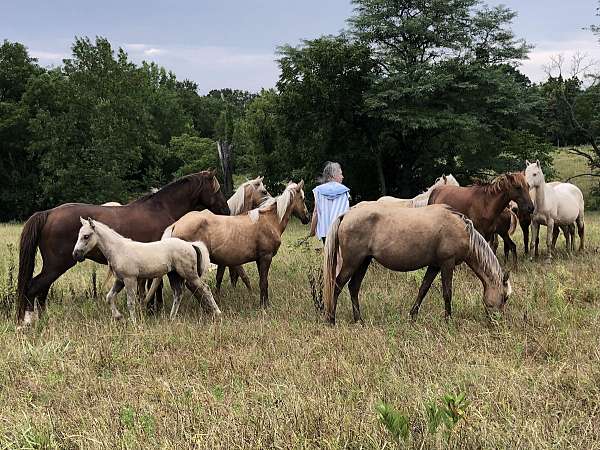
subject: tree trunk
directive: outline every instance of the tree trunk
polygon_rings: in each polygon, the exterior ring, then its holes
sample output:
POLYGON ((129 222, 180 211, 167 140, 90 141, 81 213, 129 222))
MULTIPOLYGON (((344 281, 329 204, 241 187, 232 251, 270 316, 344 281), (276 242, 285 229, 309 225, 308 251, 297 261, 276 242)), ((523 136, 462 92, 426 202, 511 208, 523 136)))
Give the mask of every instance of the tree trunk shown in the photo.
POLYGON ((217 143, 219 157, 223 174, 223 192, 226 198, 230 198, 233 193, 232 162, 233 156, 233 144, 226 141, 219 140, 217 143))
POLYGON ((375 151, 377 170, 379 182, 380 192, 382 196, 385 196, 387 191, 386 186, 385 175, 384 175, 382 159, 380 150, 375 151))

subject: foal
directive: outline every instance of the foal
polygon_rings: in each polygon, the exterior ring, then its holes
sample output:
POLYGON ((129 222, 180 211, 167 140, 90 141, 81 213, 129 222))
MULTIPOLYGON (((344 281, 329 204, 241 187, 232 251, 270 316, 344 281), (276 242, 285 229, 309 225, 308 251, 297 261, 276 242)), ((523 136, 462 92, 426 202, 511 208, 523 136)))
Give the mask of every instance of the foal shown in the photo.
POLYGON ((113 318, 118 319, 122 317, 115 304, 115 296, 125 287, 127 292, 127 303, 131 320, 136 323, 135 305, 138 280, 160 277, 168 273, 174 296, 171 319, 175 318, 182 297, 184 281, 199 300, 206 299, 213 313, 217 316, 221 313, 208 287, 201 281, 200 276, 206 269, 210 261, 206 246, 201 242, 188 242, 174 238, 147 243, 133 241, 120 235, 105 224, 91 219, 80 218, 81 226, 73 252, 73 258, 80 262, 84 260, 87 253, 98 247, 106 259, 116 278, 106 300, 110 302, 113 318))

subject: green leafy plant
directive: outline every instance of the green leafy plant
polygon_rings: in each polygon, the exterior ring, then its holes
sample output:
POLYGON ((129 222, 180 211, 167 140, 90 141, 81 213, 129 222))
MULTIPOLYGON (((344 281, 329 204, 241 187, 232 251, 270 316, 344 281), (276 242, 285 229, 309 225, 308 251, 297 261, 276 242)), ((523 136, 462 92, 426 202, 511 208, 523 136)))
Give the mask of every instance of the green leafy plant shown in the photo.
POLYGON ((381 422, 397 441, 401 439, 405 442, 407 441, 410 435, 409 421, 406 416, 405 416, 395 409, 384 402, 381 402, 375 406, 381 422))
POLYGON ((441 424, 445 427, 444 433, 447 439, 449 440, 453 432, 461 421, 465 420, 466 410, 468 406, 468 402, 464 393, 456 394, 445 394, 439 402, 431 401, 426 406, 428 422, 428 429, 430 434, 435 434, 441 424))

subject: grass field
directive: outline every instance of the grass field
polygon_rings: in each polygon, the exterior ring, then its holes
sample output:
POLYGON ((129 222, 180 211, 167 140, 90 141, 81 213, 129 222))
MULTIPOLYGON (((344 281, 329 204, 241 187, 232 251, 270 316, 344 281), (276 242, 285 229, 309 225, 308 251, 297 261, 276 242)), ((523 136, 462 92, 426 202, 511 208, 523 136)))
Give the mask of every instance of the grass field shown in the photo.
MULTIPOLYGON (((177 320, 149 317, 136 326, 111 320, 108 305, 91 297, 93 270, 101 283, 107 270, 88 261, 75 267, 55 284, 49 298, 48 318, 27 332, 15 332, 10 303, 14 290, 19 225, 0 226, 0 296, 3 316, 0 320, 0 448, 455 448, 518 449, 600 448, 600 281, 599 274, 600 214, 587 215, 588 248, 585 254, 569 257, 562 251, 551 263, 523 260, 512 275, 515 292, 502 319, 488 321, 481 302, 481 285, 468 269, 459 269, 454 280, 454 319, 444 322, 439 279, 434 285, 415 324, 409 323, 408 312, 424 272, 391 273, 373 264, 367 275, 361 296, 365 326, 350 325, 351 309, 347 291, 341 297, 336 327, 326 326, 317 319, 307 275, 320 264, 319 242, 298 243, 308 230, 297 222, 291 223, 270 275, 272 305, 266 312, 259 309, 257 294, 227 287, 219 301, 224 314, 217 322, 204 317, 201 308, 186 295, 177 320), (384 426, 375 407, 382 402, 397 411, 395 425, 384 426)), ((248 266, 255 287, 257 270, 248 266)))

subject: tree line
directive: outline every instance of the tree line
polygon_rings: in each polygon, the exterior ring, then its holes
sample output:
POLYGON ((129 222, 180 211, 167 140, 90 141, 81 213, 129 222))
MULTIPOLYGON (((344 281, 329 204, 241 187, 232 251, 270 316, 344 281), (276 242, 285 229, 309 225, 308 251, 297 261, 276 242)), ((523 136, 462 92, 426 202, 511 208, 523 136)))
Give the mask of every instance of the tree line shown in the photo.
POLYGON ((128 201, 183 174, 220 166, 216 142, 232 147, 234 172, 239 175, 264 175, 269 188, 276 194, 288 179, 305 179, 310 189, 326 160, 340 161, 355 201, 380 195, 413 196, 443 173, 453 173, 462 183, 510 170, 522 170, 524 159, 540 159, 548 170, 554 145, 593 145, 588 157, 592 170, 599 168, 600 154, 596 147, 598 86, 585 84, 581 73, 550 74, 546 82, 534 84, 517 69, 531 48, 509 28, 515 13, 504 7, 488 7, 475 0, 354 0, 355 11, 343 32, 278 48, 281 72, 275 88, 255 93, 229 89, 214 90, 202 96, 195 81, 177 79, 176 75, 153 63, 134 64, 122 48, 115 49, 106 38, 75 38, 71 57, 55 68, 42 68, 21 43, 4 41, 0 48, 0 220, 23 219, 35 211, 67 202, 128 201))

